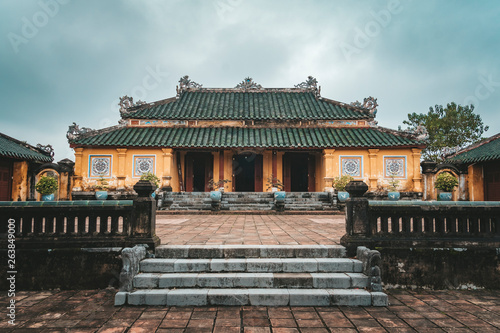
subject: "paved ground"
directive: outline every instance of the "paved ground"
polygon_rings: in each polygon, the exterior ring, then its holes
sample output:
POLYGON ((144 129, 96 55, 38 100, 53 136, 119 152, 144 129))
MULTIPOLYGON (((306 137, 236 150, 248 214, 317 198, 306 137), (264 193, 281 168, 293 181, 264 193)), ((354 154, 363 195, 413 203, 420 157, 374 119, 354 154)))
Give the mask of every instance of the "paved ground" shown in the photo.
POLYGON ((339 244, 340 238, 345 232, 345 216, 341 215, 157 215, 156 234, 160 237, 162 245, 207 244, 251 244, 274 245, 281 244, 285 245, 300 244, 321 244, 326 245, 339 244))
MULTIPOLYGON (((327 307, 282 307, 278 308, 256 307, 198 307, 194 308, 113 306, 113 290, 91 291, 18 292, 16 326, 9 325, 6 319, 6 307, 2 306, 1 332, 105 332, 109 333, 126 332, 152 332, 175 333, 232 332, 253 333, 270 332, 279 333, 300 332, 304 333, 351 332, 500 332, 500 291, 427 291, 413 292, 397 290, 389 292, 391 306, 379 308, 327 307)), ((0 300, 4 305, 8 302, 5 295, 0 300)))

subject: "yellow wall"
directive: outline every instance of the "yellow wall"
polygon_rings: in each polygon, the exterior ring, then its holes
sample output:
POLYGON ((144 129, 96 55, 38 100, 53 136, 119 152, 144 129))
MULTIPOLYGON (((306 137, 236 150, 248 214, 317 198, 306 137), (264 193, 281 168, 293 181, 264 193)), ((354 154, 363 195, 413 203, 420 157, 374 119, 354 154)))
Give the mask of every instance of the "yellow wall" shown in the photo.
POLYGON ((28 161, 19 161, 13 163, 13 168, 12 191, 12 201, 24 201, 27 199, 29 186, 28 181, 28 161))
POLYGON ((482 165, 473 164, 468 167, 468 177, 469 199, 471 201, 484 201, 484 188, 483 169, 482 165))
MULTIPOLYGON (((370 191, 375 191, 379 187, 388 187, 389 178, 384 176, 384 157, 401 156, 406 157, 406 177, 400 178, 398 190, 403 191, 422 191, 422 180, 420 172, 420 149, 403 148, 401 149, 325 149, 322 154, 316 154, 316 191, 324 191, 331 187, 331 180, 340 175, 340 157, 360 156, 362 160, 362 176, 356 179, 365 181, 370 187, 370 191)), ((101 148, 76 148, 75 153, 75 175, 74 190, 87 190, 96 183, 96 178, 89 180, 89 155, 112 155, 112 172, 109 189, 114 190, 118 188, 124 188, 129 191, 139 179, 132 176, 133 170, 134 155, 155 155, 155 173, 162 181, 162 186, 171 185, 174 192, 180 191, 177 161, 177 152, 171 149, 101 148)), ((267 180, 272 174, 272 150, 265 150, 263 154, 263 187, 265 191, 267 180)), ((233 177, 232 167, 234 151, 230 150, 224 150, 224 178, 232 181, 233 177)), ((277 151, 277 178, 283 182, 283 152, 277 151)), ((214 151, 213 174, 214 180, 219 180, 219 153, 214 151)), ((184 158, 186 151, 180 152, 182 175, 184 179, 184 158)), ((231 191, 234 185, 230 182, 225 184, 225 191, 231 191)))

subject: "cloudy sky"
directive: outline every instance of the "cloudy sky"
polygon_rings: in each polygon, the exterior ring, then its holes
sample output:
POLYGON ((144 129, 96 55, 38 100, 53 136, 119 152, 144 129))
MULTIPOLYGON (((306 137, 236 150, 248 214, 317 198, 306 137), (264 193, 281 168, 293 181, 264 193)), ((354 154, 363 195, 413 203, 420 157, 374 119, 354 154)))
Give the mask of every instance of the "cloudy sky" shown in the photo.
POLYGON ((74 157, 65 137, 69 125, 73 122, 85 127, 100 128, 118 124, 118 96, 127 95, 150 102, 174 96, 179 77, 186 75, 207 87, 233 87, 249 75, 264 87, 291 87, 313 74, 322 86, 322 96, 347 103, 369 96, 378 98, 378 121, 381 126, 398 128, 411 112, 426 113, 430 106, 452 102, 475 105, 484 122, 490 126, 487 137, 500 132, 500 1, 413 1, 409 0, 373 1, 325 1, 179 0, 120 1, 82 0, 2 0, 0 4, 0 132, 34 144, 52 144, 56 150, 56 160, 74 157))

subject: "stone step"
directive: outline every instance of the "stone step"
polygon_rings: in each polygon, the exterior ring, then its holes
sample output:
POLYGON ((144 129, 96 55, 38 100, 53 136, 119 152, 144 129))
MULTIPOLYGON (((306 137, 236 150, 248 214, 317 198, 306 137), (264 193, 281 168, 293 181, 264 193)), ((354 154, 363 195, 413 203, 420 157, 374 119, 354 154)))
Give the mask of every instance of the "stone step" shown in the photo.
POLYGON ((352 273, 359 273, 363 271, 362 262, 356 259, 340 258, 251 258, 229 259, 182 259, 174 258, 168 259, 152 258, 150 259, 144 259, 140 264, 140 271, 149 273, 212 272, 238 272, 295 273, 299 272, 308 273, 335 273, 339 272, 352 273))
POLYGON ((345 258, 346 254, 346 248, 340 245, 161 245, 156 248, 155 254, 156 258, 228 258, 345 258))
POLYGON ((133 284, 135 288, 151 289, 152 288, 290 288, 341 289, 364 288, 368 288, 368 277, 361 273, 198 273, 140 273, 134 277, 133 284))
POLYGON ((115 305, 122 305, 126 304, 133 305, 182 306, 245 306, 249 305, 254 306, 372 306, 387 306, 388 302, 386 294, 379 292, 370 292, 360 289, 276 289, 272 288, 256 289, 218 289, 204 288, 202 289, 161 289, 139 290, 131 292, 118 292, 115 297, 115 305))

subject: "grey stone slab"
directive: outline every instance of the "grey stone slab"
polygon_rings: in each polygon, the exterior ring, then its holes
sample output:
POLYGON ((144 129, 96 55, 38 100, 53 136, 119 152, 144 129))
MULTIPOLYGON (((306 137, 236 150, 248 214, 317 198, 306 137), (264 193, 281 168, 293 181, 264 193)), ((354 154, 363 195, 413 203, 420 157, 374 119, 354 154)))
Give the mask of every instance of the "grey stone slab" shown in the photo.
POLYGON ((254 245, 225 245, 223 248, 223 253, 225 258, 256 258, 260 257, 260 250, 262 246, 254 245))
POLYGON ((207 294, 208 296, 208 289, 175 289, 177 290, 172 290, 168 293, 167 298, 167 306, 206 306, 208 303, 207 294))
POLYGON ((284 258, 280 260, 282 260, 283 266, 283 272, 316 272, 318 269, 318 263, 316 259, 300 258, 284 258))
POLYGON ((197 286, 197 281, 198 273, 170 273, 168 274, 163 274, 159 276, 159 288, 182 288, 193 287, 197 286))
POLYGON ((127 297, 129 293, 127 292, 117 292, 115 295, 115 300, 114 305, 117 306, 125 305, 127 302, 127 297))
POLYGON ((247 261, 247 272, 282 272, 283 268, 283 262, 278 258, 260 259, 248 258, 247 261))
POLYGON ((346 256, 346 250, 344 246, 338 245, 328 245, 328 257, 331 258, 345 258, 346 256))
POLYGON ((260 251, 260 257, 265 258, 291 258, 295 257, 295 250, 293 247, 289 246, 283 246, 278 245, 274 246, 266 246, 261 248, 260 251))
POLYGON ((208 288, 230 288, 234 287, 234 283, 237 275, 237 273, 200 273, 197 278, 197 286, 203 288, 207 287, 208 288))
POLYGON ((288 306, 290 297, 287 289, 249 289, 248 292, 250 305, 255 306, 288 306))
POLYGON ((140 262, 140 268, 141 272, 173 272, 174 270, 174 264, 177 259, 161 259, 156 258, 152 259, 145 259, 140 262))
POLYGON ((290 296, 290 306, 330 306, 330 294, 326 290, 322 289, 288 289, 290 296))
POLYGON ((212 259, 210 265, 210 270, 214 272, 242 272, 246 271, 246 259, 212 259))
POLYGON ((249 297, 247 289, 210 289, 208 292, 208 304, 213 305, 234 306, 249 305, 249 297))
POLYGON ((353 262, 351 259, 337 258, 315 258, 318 263, 318 272, 353 272, 353 262))
POLYGON ((372 305, 375 306, 388 306, 389 304, 388 299, 388 295, 382 292, 371 292, 372 300, 372 305))
POLYGON ((223 258, 223 251, 222 246, 218 245, 192 245, 189 249, 189 258, 223 258))
POLYGON ((367 288, 369 285, 369 278, 365 275, 361 273, 346 273, 351 279, 351 284, 352 288, 367 288))
POLYGON ((128 304, 133 305, 167 305, 167 295, 169 292, 169 290, 161 289, 155 290, 140 290, 133 292, 128 295, 128 304))
POLYGON ((234 282, 234 286, 240 288, 273 288, 273 273, 237 273, 234 282))
POLYGON ((370 306, 372 301, 372 297, 370 293, 365 290, 357 289, 348 290, 342 289, 329 289, 328 291, 332 296, 332 305, 351 306, 370 306))
POLYGON ((177 272, 202 272, 209 271, 210 265, 210 259, 179 259, 175 261, 174 266, 174 271, 177 272))
POLYGON ((189 250, 190 246, 192 245, 161 245, 157 247, 156 246, 155 252, 156 258, 188 258, 189 250))
POLYGON ((273 273, 274 280, 273 285, 276 288, 313 288, 313 281, 311 273, 273 273))
POLYGON ((351 278, 344 273, 311 273, 313 281, 313 287, 320 289, 346 289, 351 287, 351 278))
POLYGON ((295 249, 295 257, 300 258, 324 258, 328 257, 328 251, 329 251, 327 247, 323 245, 319 245, 317 246, 309 246, 295 249))
POLYGON ((141 274, 136 275, 133 280, 133 284, 134 288, 158 288, 158 282, 160 274, 161 273, 139 273, 141 274))
POLYGON ((359 273, 363 272, 363 263, 359 260, 353 260, 353 266, 354 264, 353 272, 355 272, 359 273))

